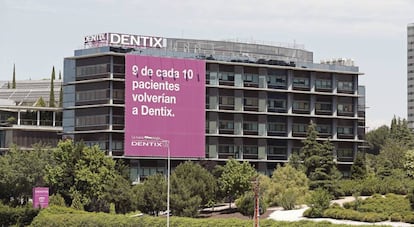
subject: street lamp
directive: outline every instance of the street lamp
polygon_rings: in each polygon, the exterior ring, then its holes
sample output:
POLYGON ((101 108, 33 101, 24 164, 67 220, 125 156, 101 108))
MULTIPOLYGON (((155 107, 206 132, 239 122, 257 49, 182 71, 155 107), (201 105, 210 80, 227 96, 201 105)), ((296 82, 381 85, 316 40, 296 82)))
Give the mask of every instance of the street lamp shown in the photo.
POLYGON ((154 140, 162 143, 164 147, 167 147, 167 227, 171 226, 170 225, 170 168, 170 151, 169 140, 165 140, 158 137, 144 136, 144 139, 150 140, 154 140))

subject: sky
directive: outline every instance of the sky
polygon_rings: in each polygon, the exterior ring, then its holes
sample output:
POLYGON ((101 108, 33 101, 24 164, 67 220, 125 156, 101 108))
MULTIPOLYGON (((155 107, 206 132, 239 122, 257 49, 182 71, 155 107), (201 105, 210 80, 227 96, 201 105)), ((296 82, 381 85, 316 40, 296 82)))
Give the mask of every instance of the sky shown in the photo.
POLYGON ((352 58, 363 74, 359 83, 366 86, 366 120, 369 131, 385 124, 388 125, 394 116, 407 118, 407 70, 406 29, 408 23, 414 23, 414 0, 408 0, 249 0, 208 0, 204 1, 190 0, 73 0, 67 1, 45 0, 0 0, 0 80, 11 80, 15 63, 17 80, 50 78, 52 67, 63 72, 63 58, 73 56, 73 50, 83 48, 83 36, 108 32, 167 37, 224 40, 243 40, 264 42, 304 44, 306 50, 314 52, 314 62, 318 63, 322 60, 334 58, 352 58))

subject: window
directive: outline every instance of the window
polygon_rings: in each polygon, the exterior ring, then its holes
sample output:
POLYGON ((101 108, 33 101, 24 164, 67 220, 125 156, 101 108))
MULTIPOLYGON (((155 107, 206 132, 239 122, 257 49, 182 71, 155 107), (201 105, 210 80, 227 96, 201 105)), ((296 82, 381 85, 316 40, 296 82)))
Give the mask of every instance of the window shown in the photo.
POLYGON ((338 104, 338 112, 341 113, 353 113, 353 105, 351 104, 338 104))
POLYGON ((309 102, 307 101, 300 100, 302 101, 294 101, 293 104, 293 110, 305 111, 309 111, 309 102))
POLYGON ((268 111, 271 112, 275 112, 282 111, 286 110, 286 100, 282 99, 268 99, 268 111))
POLYGON ((245 86, 252 86, 257 87, 258 83, 259 83, 259 79, 258 75, 254 74, 244 74, 243 77, 243 81, 245 86))
POLYGON ((316 89, 330 89, 332 88, 332 84, 331 80, 319 79, 318 78, 315 82, 316 89))
POLYGON ((329 125, 317 125, 316 127, 316 131, 317 130, 319 134, 331 134, 331 126, 329 125))
POLYGON ((295 133, 306 134, 308 125, 306 124, 293 124, 292 131, 295 133))
POLYGON ((108 123, 108 115, 95 115, 93 116, 86 116, 76 117, 76 126, 79 127, 98 126, 107 125, 108 123))
POLYGON ((277 122, 270 122, 272 123, 268 123, 267 127, 267 131, 269 132, 278 133, 285 133, 286 131, 286 125, 285 123, 277 122))
POLYGON ((97 64, 97 65, 79 66, 76 69, 76 76, 79 77, 89 76, 92 75, 101 74, 109 72, 109 64, 97 64))
POLYGON ((243 148, 243 153, 246 154, 256 154, 257 156, 258 152, 258 147, 253 145, 245 145, 243 148))
POLYGON ((332 104, 328 102, 318 102, 315 104, 315 108, 317 112, 330 113, 331 113, 332 109, 332 104))
POLYGON ((349 162, 353 161, 353 157, 354 153, 352 149, 350 148, 341 148, 343 149, 338 149, 337 151, 337 155, 338 161, 349 161, 349 162))
POLYGON ((232 72, 219 72, 218 76, 219 80, 219 84, 222 85, 222 84, 225 85, 234 85, 234 73, 232 72))
POLYGON ((257 132, 258 130, 258 123, 253 121, 244 121, 243 124, 243 130, 246 131, 257 132))
POLYGON ((352 126, 341 126, 343 127, 338 127, 337 130, 338 134, 341 135, 346 135, 351 136, 353 135, 353 131, 354 131, 352 126))
POLYGON ((280 146, 268 146, 267 149, 268 159, 271 160, 283 160, 287 159, 287 151, 286 147, 280 146))
POLYGON ((220 96, 219 99, 219 105, 222 107, 234 107, 234 97, 232 96, 220 96))
POLYGON ((220 121, 219 128, 222 129, 229 129, 233 130, 234 128, 234 123, 233 121, 223 120, 224 121, 220 121))
POLYGON ((81 91, 76 92, 76 101, 78 102, 87 101, 91 101, 104 100, 109 98, 109 91, 106 89, 101 89, 97 90, 93 90, 81 91))
POLYGON ((352 82, 344 81, 338 81, 338 90, 341 91, 352 92, 353 90, 353 84, 352 82))
POLYGON ((293 85, 294 87, 303 88, 309 88, 309 79, 307 78, 300 77, 296 77, 294 78, 293 79, 293 85))
POLYGON ((286 76, 282 75, 268 75, 267 79, 268 87, 269 88, 286 88, 287 83, 286 78, 286 76))
POLYGON ((244 106, 249 107, 258 107, 258 100, 257 98, 249 97, 245 97, 244 100, 244 106))

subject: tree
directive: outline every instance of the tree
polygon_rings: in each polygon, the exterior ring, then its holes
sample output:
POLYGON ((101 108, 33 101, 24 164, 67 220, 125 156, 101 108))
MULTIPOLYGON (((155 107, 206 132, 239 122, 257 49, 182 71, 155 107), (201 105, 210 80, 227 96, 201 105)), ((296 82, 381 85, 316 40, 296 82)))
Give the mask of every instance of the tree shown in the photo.
POLYGON ((289 159, 288 161, 289 165, 297 170, 303 171, 303 172, 305 171, 305 167, 303 166, 302 161, 299 155, 299 154, 296 153, 298 152, 296 152, 292 153, 289 157, 289 159))
POLYGON ((223 171, 219 179, 219 185, 220 189, 224 195, 228 198, 229 202, 229 206, 231 207, 231 202, 236 198, 240 196, 245 192, 251 189, 251 182, 254 176, 257 174, 254 168, 247 162, 240 163, 233 159, 229 159, 223 169, 223 171))
POLYGON ((367 170, 364 159, 364 154, 360 153, 358 153, 354 162, 352 166, 351 167, 351 178, 354 179, 363 179, 365 178, 367 174, 367 170))
POLYGON ((312 192, 307 202, 307 204, 310 208, 306 212, 308 217, 322 217, 323 215, 323 211, 329 208, 330 202, 332 198, 332 197, 329 192, 320 188, 319 188, 312 192))
POLYGON ((35 105, 37 107, 46 107, 46 105, 44 101, 42 96, 40 96, 36 102, 35 105))
POLYGON ((278 166, 274 171, 272 175, 271 181, 271 185, 269 189, 268 200, 272 205, 277 205, 282 206, 286 210, 294 209, 296 204, 297 205, 305 203, 305 198, 308 193, 308 180, 305 174, 301 171, 294 168, 288 164, 282 167, 278 166))
POLYGON ((171 177, 171 209, 175 215, 182 216, 188 216, 193 217, 197 215, 200 206, 205 206, 214 199, 216 188, 216 181, 212 174, 198 164, 191 162, 185 162, 176 167, 171 177))
POLYGON ((11 147, 10 151, 6 152, 5 154, 0 156, 0 199, 5 203, 12 203, 12 205, 20 205, 22 200, 25 205, 28 201, 28 199, 32 197, 32 188, 38 186, 44 186, 43 178, 45 174, 44 170, 47 163, 49 163, 50 150, 40 145, 34 145, 34 150, 30 151, 21 150, 15 146, 11 147))
POLYGON ((405 155, 404 168, 408 176, 411 176, 409 177, 414 178, 414 150, 408 150, 405 155))
POLYGON ((55 107, 55 103, 54 88, 55 73, 55 69, 53 65, 51 77, 50 89, 49 100, 49 107, 55 107))
POLYGON ((59 193, 65 200, 66 204, 71 204, 72 200, 72 193, 74 193, 74 190, 70 191, 75 182, 75 166, 78 161, 82 155, 82 151, 85 147, 83 143, 75 143, 71 140, 59 141, 57 148, 52 151, 51 161, 46 167, 46 172, 45 181, 49 184, 52 193, 59 193))
POLYGON ((61 71, 59 69, 59 78, 57 79, 61 80, 62 78, 61 71))
POLYGON ((381 150, 379 156, 380 162, 380 166, 384 166, 384 161, 388 160, 390 161, 392 160, 390 167, 392 169, 403 169, 404 161, 404 157, 406 152, 409 148, 402 142, 396 139, 388 139, 381 150))
POLYGON ((159 174, 155 174, 157 175, 152 175, 147 178, 142 184, 135 185, 133 189, 133 194, 137 209, 144 213, 152 215, 158 215, 160 211, 166 210, 167 185, 166 181, 165 176, 159 174))
POLYGON ((307 135, 306 139, 302 141, 304 145, 301 150, 302 159, 306 170, 306 174, 310 181, 310 189, 322 188, 327 190, 333 194, 336 189, 336 184, 339 177, 333 157, 333 147, 332 143, 328 140, 321 144, 317 141, 318 132, 317 134, 315 123, 314 125, 312 121, 308 127, 307 135))
POLYGON ((10 89, 10 82, 8 80, 7 85, 7 89, 10 89))
POLYGON ((382 126, 374 130, 372 130, 366 133, 366 140, 369 147, 368 152, 368 153, 373 154, 379 154, 380 150, 384 145, 388 137, 389 137, 390 131, 389 127, 385 125, 382 126))
POLYGON ((16 89, 16 80, 15 67, 15 63, 13 66, 13 72, 12 85, 12 89, 16 89))
MULTIPOLYGON (((238 211, 242 214, 246 216, 249 216, 249 218, 253 218, 254 214, 255 196, 255 195, 253 191, 247 191, 239 198, 235 201, 237 208, 238 211)), ((267 207, 265 202, 262 197, 259 197, 259 208, 260 214, 262 214, 266 211, 267 207)))
POLYGON ((61 84, 59 95, 59 107, 62 107, 63 105, 63 87, 61 84))
POLYGON ((414 148, 414 136, 412 132, 408 127, 408 123, 407 123, 406 119, 396 118, 395 115, 391 122, 390 133, 390 139, 397 141, 401 143, 408 148, 414 148))

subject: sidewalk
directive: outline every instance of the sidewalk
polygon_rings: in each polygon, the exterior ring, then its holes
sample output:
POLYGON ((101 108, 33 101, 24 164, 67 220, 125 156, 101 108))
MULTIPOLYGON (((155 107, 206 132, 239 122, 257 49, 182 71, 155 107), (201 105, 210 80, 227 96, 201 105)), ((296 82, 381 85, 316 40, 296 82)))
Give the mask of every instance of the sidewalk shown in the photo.
POLYGON ((303 207, 303 208, 295 210, 277 210, 270 214, 269 219, 271 219, 281 221, 297 221, 301 220, 320 221, 326 221, 330 222, 334 224, 338 224, 359 225, 386 225, 396 227, 406 227, 413 226, 413 225, 408 223, 394 222, 388 222, 390 221, 372 223, 347 220, 342 220, 327 218, 307 218, 302 216, 303 212, 309 207, 303 207))

